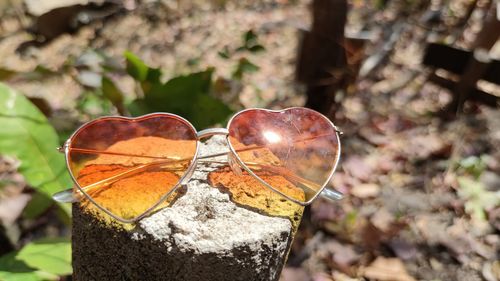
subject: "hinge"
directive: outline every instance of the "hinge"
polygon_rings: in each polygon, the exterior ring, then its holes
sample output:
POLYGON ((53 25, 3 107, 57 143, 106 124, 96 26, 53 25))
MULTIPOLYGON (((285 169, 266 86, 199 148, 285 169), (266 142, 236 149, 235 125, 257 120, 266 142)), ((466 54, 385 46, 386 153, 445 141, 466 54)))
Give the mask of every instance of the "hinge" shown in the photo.
POLYGON ((336 126, 334 126, 335 131, 340 135, 338 136, 342 136, 344 133, 344 132, 340 130, 341 129, 336 126))
POLYGON ((65 151, 68 145, 68 141, 66 141, 63 145, 57 148, 57 150, 61 153, 65 153, 65 151))

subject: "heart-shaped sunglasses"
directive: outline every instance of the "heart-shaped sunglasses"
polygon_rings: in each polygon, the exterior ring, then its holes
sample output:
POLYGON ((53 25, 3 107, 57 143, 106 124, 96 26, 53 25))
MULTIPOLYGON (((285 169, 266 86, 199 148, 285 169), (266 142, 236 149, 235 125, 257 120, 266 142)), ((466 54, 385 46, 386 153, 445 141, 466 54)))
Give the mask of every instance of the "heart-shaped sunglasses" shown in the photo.
POLYGON ((104 117, 88 122, 75 131, 59 150, 65 154, 68 169, 75 184, 75 188, 56 193, 53 197, 56 201, 67 203, 82 201, 92 204, 120 222, 131 223, 136 221, 160 207, 177 188, 189 180, 199 160, 227 155, 229 165, 236 174, 247 173, 263 185, 287 199, 303 206, 310 204, 319 195, 334 200, 342 199, 342 193, 327 187, 339 161, 341 147, 339 137, 341 133, 331 121, 320 113, 306 108, 296 107, 277 111, 264 109, 249 109, 238 112, 230 120, 226 128, 215 128, 198 131, 188 121, 177 115, 166 113, 154 113, 135 118, 117 117, 104 117), (215 135, 226 135, 229 151, 210 155, 198 156, 199 140, 215 135), (287 183, 276 187, 276 177, 287 183))

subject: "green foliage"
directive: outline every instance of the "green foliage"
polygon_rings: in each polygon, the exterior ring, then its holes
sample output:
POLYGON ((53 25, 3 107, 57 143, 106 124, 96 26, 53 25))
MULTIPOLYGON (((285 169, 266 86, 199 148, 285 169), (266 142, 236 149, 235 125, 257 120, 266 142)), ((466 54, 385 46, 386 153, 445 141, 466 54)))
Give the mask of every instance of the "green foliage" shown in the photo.
POLYGON ((235 70, 233 73, 233 78, 241 80, 242 79, 244 74, 246 73, 250 73, 258 71, 260 68, 256 65, 251 62, 247 59, 242 57, 239 61, 235 70))
POLYGON ((237 48, 237 51, 248 51, 254 53, 264 51, 265 49, 258 41, 258 37, 256 33, 252 30, 249 30, 244 34, 243 39, 243 43, 241 47, 237 48))
POLYGON ((161 70, 156 68, 152 68, 148 66, 138 57, 132 53, 127 51, 124 55, 126 59, 126 70, 129 75, 137 81, 140 82, 141 87, 143 92, 146 93, 150 91, 151 87, 156 84, 160 83, 160 81, 162 74, 161 70))
POLYGON ((136 80, 140 82, 146 81, 150 68, 138 57, 134 54, 130 52, 126 51, 124 54, 127 63, 126 66, 127 73, 131 76, 136 80))
POLYGON ((36 270, 30 267, 23 262, 16 259, 16 252, 14 252, 0 257, 0 280, 7 281, 34 281, 43 280, 42 278, 36 270))
POLYGON ((68 238, 45 238, 32 242, 21 249, 16 257, 20 260, 24 262, 29 266, 33 268, 57 275, 66 275, 71 274, 72 270, 71 263, 71 245, 68 238))
POLYGON ((139 81, 144 92, 144 97, 136 99, 128 105, 128 109, 132 115, 136 116, 154 112, 168 112, 177 114, 189 120, 197 129, 201 129, 217 123, 221 123, 225 121, 232 112, 230 108, 221 101, 210 94, 212 89, 212 79, 213 69, 208 69, 202 72, 198 72, 172 78, 163 84, 160 79, 162 75, 161 71, 147 66, 135 56, 130 53, 126 53, 127 65, 127 70, 130 76, 139 81))
POLYGON ((219 57, 223 58, 224 59, 229 59, 231 56, 232 55, 230 50, 229 50, 228 46, 224 46, 224 48, 218 52, 219 57))
POLYGON ((388 0, 372 0, 372 5, 376 8, 374 9, 380 10, 384 10, 386 7, 388 3, 388 0))
POLYGON ((49 280, 58 280, 60 276, 68 275, 72 273, 71 260, 71 246, 69 239, 61 238, 45 238, 29 243, 19 251, 10 253, 0 257, 0 280, 5 281, 11 281, 24 280, 28 281, 49 280))
MULTIPOLYGON (((46 210, 54 204, 54 201, 49 198, 47 194, 41 193, 35 193, 24 209, 23 212, 23 217, 29 219, 34 219, 38 217, 46 210)), ((65 208, 65 211, 70 211, 65 208)))
POLYGON ((236 53, 243 52, 256 53, 260 52, 265 51, 265 48, 259 43, 257 34, 252 30, 248 30, 243 36, 241 45, 233 50, 228 47, 229 46, 224 46, 224 48, 218 52, 219 57, 225 59, 229 59, 236 53))
MULTIPOLYGON (((165 80, 160 69, 150 67, 138 57, 130 52, 125 52, 126 66, 122 66, 114 59, 94 50, 88 50, 77 58, 70 58, 63 67, 57 70, 51 70, 41 66, 36 67, 33 71, 22 73, 0 68, 0 79, 9 79, 13 77, 29 81, 40 80, 53 76, 70 75, 84 89, 76 102, 76 108, 80 117, 85 115, 85 119, 118 113, 122 115, 141 115, 154 112, 171 112, 186 118, 199 130, 218 123, 224 123, 233 112, 224 102, 214 95, 223 93, 217 90, 213 83, 214 69, 210 68, 203 71, 191 73, 165 80), (138 94, 134 97, 126 99, 124 93, 112 78, 127 72, 137 83, 138 94)), ((54 149, 61 144, 58 134, 44 116, 28 99, 7 87, 0 84, 0 148, 0 154, 11 155, 20 160, 21 164, 19 171, 30 185, 38 191, 26 207, 23 214, 25 218, 34 219, 54 204, 49 197, 59 190, 70 187, 72 183, 66 170, 64 157, 54 149)), ((233 49, 225 48, 220 56, 228 58, 239 52, 247 52, 254 53, 264 50, 255 32, 250 30, 243 35, 241 46, 233 49)), ((245 74, 257 71, 259 67, 246 58, 241 56, 238 61, 232 76, 232 83, 240 83, 245 74)), ((66 221, 71 211, 68 206, 61 205, 67 216, 62 218, 66 221)), ((58 132, 63 138, 71 133, 63 128, 58 132)), ((197 61, 191 63, 196 66, 197 61)))
POLYGON ((107 115, 111 114, 113 106, 111 102, 102 95, 98 89, 92 90, 82 92, 82 93, 76 102, 76 110, 78 110, 80 114, 88 115, 91 118, 96 118, 103 115, 107 115))
POLYGON ((485 210, 488 210, 496 206, 500 205, 500 191, 493 192, 487 190, 485 186, 480 182, 472 179, 468 177, 459 177, 458 179, 459 187, 458 194, 461 198, 465 200, 465 211, 469 214, 475 219, 481 221, 486 220, 485 210))
MULTIPOLYGON (((242 52, 256 53, 266 50, 258 41, 258 37, 256 33, 252 30, 248 30, 243 36, 242 45, 233 50, 226 46, 220 51, 218 53, 219 56, 224 59, 230 59, 235 53, 242 52)), ((238 62, 232 74, 232 78, 237 80, 241 80, 245 73, 250 73, 258 71, 260 68, 245 57, 240 57, 238 62)))
POLYGON ((466 158, 460 160, 458 164, 459 169, 464 171, 469 174, 477 178, 482 174, 487 167, 487 156, 483 155, 479 157, 475 156, 470 156, 466 158))
MULTIPOLYGON (((53 193, 60 190, 71 186, 71 180, 66 170, 64 158, 56 149, 59 144, 58 135, 43 114, 26 98, 3 84, 0 84, 0 125, 0 154, 13 156, 21 161, 19 171, 30 185, 34 187, 44 198, 38 200, 45 201, 44 204, 39 204, 40 209, 32 212, 37 213, 41 212, 43 208, 50 206, 47 201, 53 193)), ((69 215, 70 211, 68 206, 60 205, 69 215)))
POLYGON ((101 85, 102 83, 102 90, 103 96, 113 104, 121 115, 126 115, 123 103, 124 101, 124 96, 123 92, 119 89, 111 79, 103 75, 101 85))
POLYGON ((4 68, 0 68, 0 81, 8 80, 9 79, 17 74, 18 73, 14 71, 9 69, 4 68))
POLYGON ((112 113, 112 108, 115 107, 119 114, 126 115, 124 103, 124 94, 121 90, 110 77, 109 73, 120 73, 124 70, 111 58, 101 53, 92 50, 88 50, 83 54, 72 64, 77 72, 76 80, 85 90, 79 98, 77 102, 77 109, 82 113, 91 117, 96 117, 102 115, 108 115, 112 113))
POLYGON ((62 74, 60 72, 54 71, 40 65, 37 65, 34 70, 27 72, 19 72, 4 68, 0 68, 0 81, 5 81, 15 77, 15 78, 19 78, 26 81, 32 81, 39 80, 62 74))

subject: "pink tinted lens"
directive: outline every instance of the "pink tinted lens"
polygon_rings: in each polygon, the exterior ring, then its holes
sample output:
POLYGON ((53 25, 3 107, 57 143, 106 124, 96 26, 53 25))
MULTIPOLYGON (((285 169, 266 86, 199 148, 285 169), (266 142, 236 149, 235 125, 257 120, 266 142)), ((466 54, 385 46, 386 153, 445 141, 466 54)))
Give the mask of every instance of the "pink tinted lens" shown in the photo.
POLYGON ((312 110, 301 108, 292 108, 287 110, 277 112, 258 109, 243 111, 234 117, 229 126, 229 142, 243 163, 257 176, 276 190, 300 202, 307 202, 313 198, 320 192, 323 185, 329 180, 338 160, 340 149, 338 135, 333 125, 326 117, 312 110), (277 178, 285 179, 290 183, 278 186, 273 185, 277 178))
MULTIPOLYGON (((176 116, 164 114, 155 114, 133 119, 128 119, 111 117, 99 119, 86 125, 77 131, 71 139, 68 158, 71 173, 87 195, 102 207, 118 217, 125 219, 132 219, 142 214, 157 203, 166 194, 173 189, 188 169, 195 155, 197 145, 196 132, 190 124, 176 116)), ((91 209, 95 207, 90 201, 86 200, 82 203, 91 209)))

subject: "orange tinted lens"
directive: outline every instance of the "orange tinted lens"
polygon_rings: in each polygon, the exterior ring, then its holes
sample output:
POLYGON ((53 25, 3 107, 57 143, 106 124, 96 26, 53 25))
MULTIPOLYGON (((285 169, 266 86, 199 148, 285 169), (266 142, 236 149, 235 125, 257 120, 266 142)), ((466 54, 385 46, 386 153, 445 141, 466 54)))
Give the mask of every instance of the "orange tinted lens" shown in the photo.
POLYGON ((308 201, 320 192, 322 187, 329 179, 337 163, 339 154, 339 140, 335 128, 327 118, 314 111, 303 108, 294 108, 283 111, 277 112, 256 109, 242 112, 234 117, 229 126, 229 140, 231 145, 244 164, 254 173, 273 188, 296 200, 303 202, 308 201), (284 179, 290 184, 276 184, 284 179))
MULTIPOLYGON (((177 117, 163 114, 155 114, 136 119, 110 118, 100 119, 86 125, 77 131, 71 140, 68 158, 72 174, 82 188, 95 202, 115 215, 124 219, 133 219, 140 215, 153 206, 178 183, 180 178, 185 174, 195 155, 197 144, 195 131, 189 123, 177 117)), ((83 202, 91 208, 96 207, 88 202, 83 202)))

